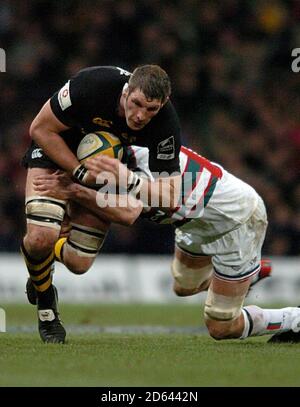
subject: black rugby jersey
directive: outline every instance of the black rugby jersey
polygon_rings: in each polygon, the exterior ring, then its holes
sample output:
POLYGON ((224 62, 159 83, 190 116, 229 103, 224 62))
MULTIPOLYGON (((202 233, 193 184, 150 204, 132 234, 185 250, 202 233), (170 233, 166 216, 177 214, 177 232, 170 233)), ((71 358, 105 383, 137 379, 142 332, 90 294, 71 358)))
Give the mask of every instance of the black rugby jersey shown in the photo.
POLYGON ((127 126, 126 119, 119 116, 117 111, 123 87, 128 81, 131 74, 127 71, 121 68, 109 66, 97 66, 87 68, 80 71, 73 77, 57 92, 50 99, 51 108, 56 117, 67 126, 81 128, 84 134, 96 131, 107 131, 117 135, 125 145, 133 144, 149 148, 149 167, 152 172, 160 172, 165 171, 169 173, 180 171, 179 162, 179 154, 181 143, 179 118, 170 100, 143 129, 136 131, 132 130, 127 126))

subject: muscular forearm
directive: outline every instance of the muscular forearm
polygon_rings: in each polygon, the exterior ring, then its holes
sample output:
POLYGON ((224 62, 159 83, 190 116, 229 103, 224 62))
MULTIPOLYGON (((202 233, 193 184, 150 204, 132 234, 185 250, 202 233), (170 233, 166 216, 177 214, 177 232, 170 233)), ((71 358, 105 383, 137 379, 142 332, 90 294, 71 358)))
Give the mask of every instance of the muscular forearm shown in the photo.
POLYGON ((181 179, 180 175, 175 177, 172 177, 156 179, 153 183, 149 180, 144 180, 138 196, 139 198, 145 205, 153 207, 171 209, 171 210, 177 207, 178 202, 180 194, 180 187, 181 179))
POLYGON ((87 160, 85 164, 88 169, 98 181, 98 184, 107 182, 112 185, 113 183, 118 184, 121 188, 126 189, 129 195, 133 196, 142 201, 145 206, 158 207, 160 208, 175 209, 179 201, 181 186, 181 174, 159 178, 152 182, 149 178, 143 178, 129 169, 118 160, 102 155, 98 156, 87 160))
POLYGON ((119 196, 113 196, 112 199, 115 205, 113 207, 105 204, 103 197, 103 195, 96 191, 78 184, 73 183, 70 187, 70 199, 78 203, 87 208, 102 219, 108 221, 125 225, 129 225, 133 224, 140 214, 142 210, 142 204, 138 202, 131 197, 129 200, 127 195, 119 196))

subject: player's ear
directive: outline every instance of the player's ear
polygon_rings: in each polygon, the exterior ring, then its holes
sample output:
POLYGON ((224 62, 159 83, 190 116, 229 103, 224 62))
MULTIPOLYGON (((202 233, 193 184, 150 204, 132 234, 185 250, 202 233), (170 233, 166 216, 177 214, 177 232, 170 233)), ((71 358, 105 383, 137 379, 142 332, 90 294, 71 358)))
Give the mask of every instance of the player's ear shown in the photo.
POLYGON ((167 96, 167 97, 164 102, 163 102, 161 107, 163 107, 169 100, 169 96, 167 96))
POLYGON ((122 95, 126 98, 128 97, 129 91, 129 87, 128 83, 125 83, 125 84, 122 91, 122 95))

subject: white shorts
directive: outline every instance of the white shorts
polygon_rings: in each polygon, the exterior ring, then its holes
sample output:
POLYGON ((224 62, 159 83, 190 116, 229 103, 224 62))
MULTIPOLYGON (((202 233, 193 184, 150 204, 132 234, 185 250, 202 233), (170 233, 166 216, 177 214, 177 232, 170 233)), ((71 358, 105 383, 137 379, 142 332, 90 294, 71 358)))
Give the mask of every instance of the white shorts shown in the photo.
POLYGON ((188 228, 188 224, 185 225, 184 232, 178 228, 176 230, 175 242, 179 248, 193 255, 207 255, 212 257, 212 261, 217 277, 227 280, 241 280, 252 276, 258 272, 260 268, 261 250, 265 237, 267 225, 267 216, 265 206, 262 199, 258 196, 256 208, 248 220, 233 230, 216 237, 215 239, 211 238, 209 242, 199 242, 199 236, 195 234, 195 239, 193 242, 193 231, 195 228, 195 222, 189 232, 188 228))

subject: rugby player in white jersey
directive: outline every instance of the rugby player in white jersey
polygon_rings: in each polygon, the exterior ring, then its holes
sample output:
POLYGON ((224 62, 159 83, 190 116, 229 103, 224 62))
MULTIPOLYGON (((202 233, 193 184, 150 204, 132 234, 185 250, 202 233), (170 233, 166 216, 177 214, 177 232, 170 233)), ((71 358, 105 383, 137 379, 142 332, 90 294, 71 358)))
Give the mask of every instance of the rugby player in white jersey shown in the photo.
MULTIPOLYGON (((300 309, 296 307, 288 307, 280 309, 263 309, 255 305, 243 306, 245 298, 251 286, 260 278, 261 260, 261 252, 267 226, 267 216, 263 200, 252 187, 228 172, 219 165, 210 161, 185 147, 181 147, 180 162, 182 181, 182 194, 177 206, 170 209, 149 208, 146 201, 142 205, 136 205, 128 211, 128 224, 141 215, 155 222, 163 224, 172 224, 176 227, 175 236, 175 252, 172 264, 172 274, 174 278, 174 290, 177 295, 182 296, 194 295, 207 289, 204 311, 206 325, 211 336, 216 339, 245 338, 252 336, 275 334, 271 337, 270 342, 299 342, 300 309)), ((55 174, 51 177, 40 177, 33 180, 37 193, 73 200, 90 208, 93 212, 106 221, 126 221, 126 208, 99 207, 99 193, 95 191, 74 183, 63 174, 55 174)), ((102 156, 88 160, 87 167, 95 176, 104 170, 115 174, 127 171, 127 177, 131 176, 130 171, 118 161, 102 156)), ((133 166, 150 179, 152 178, 148 164, 148 149, 139 147, 131 147, 133 166)), ((142 199, 139 194, 133 198, 142 199)))

